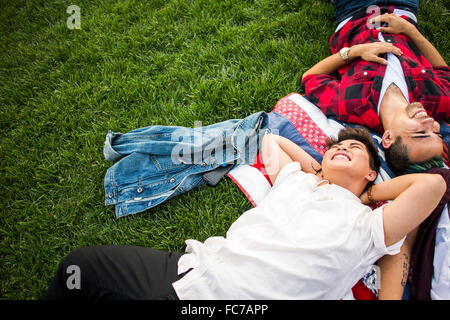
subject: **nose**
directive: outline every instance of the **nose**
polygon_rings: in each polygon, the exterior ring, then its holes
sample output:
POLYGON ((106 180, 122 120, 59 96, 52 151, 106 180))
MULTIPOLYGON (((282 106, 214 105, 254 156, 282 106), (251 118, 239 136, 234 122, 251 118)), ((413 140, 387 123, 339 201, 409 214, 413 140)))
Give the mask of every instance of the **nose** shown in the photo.
POLYGON ((348 149, 344 146, 338 146, 337 150, 340 151, 341 150, 345 151, 348 149))
POLYGON ((434 132, 440 132, 440 125, 437 121, 433 121, 433 123, 432 128, 434 132))
POLYGON ((425 131, 432 131, 435 126, 435 122, 433 118, 429 117, 426 118, 420 121, 421 126, 422 126, 425 131))

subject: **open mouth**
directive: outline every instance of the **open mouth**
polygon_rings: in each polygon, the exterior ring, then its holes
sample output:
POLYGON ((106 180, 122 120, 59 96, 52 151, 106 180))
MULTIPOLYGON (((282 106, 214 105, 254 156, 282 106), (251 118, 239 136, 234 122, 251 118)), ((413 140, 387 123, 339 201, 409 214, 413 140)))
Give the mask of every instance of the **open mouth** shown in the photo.
POLYGON ((414 113, 412 118, 416 119, 427 118, 428 116, 427 112, 425 110, 421 109, 414 113))
POLYGON ((332 158, 331 160, 338 159, 343 159, 349 161, 351 161, 351 159, 347 154, 343 153, 336 153, 332 158))

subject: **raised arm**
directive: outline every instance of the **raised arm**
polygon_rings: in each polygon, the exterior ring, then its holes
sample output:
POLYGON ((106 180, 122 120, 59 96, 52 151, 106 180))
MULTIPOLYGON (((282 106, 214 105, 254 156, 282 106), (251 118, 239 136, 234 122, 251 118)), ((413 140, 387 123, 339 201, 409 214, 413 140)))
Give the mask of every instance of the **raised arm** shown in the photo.
POLYGON ((330 74, 347 63, 357 58, 360 58, 366 61, 370 61, 383 64, 387 64, 386 60, 377 55, 389 52, 394 53, 398 55, 402 54, 401 50, 390 43, 386 42, 371 42, 373 43, 358 44, 351 47, 348 53, 348 59, 344 61, 339 52, 332 55, 322 60, 302 75, 302 81, 306 76, 316 74, 330 74))
POLYGON ((447 66, 445 61, 434 46, 425 38, 415 26, 406 20, 394 14, 385 14, 371 19, 371 22, 376 23, 376 22, 380 23, 381 22, 387 23, 387 26, 377 28, 382 32, 394 34, 404 34, 408 36, 414 43, 426 59, 430 62, 433 67, 443 66, 447 66))
POLYGON ((267 173, 272 183, 273 184, 282 168, 287 164, 291 162, 299 162, 303 172, 314 173, 320 168, 320 164, 304 150, 296 144, 288 139, 285 138, 278 135, 270 134, 266 134, 263 138, 261 145, 261 159, 267 173))
MULTIPOLYGON (((371 187, 372 200, 379 201, 394 200, 383 208, 383 221, 385 237, 385 245, 389 246, 397 242, 414 229, 430 214, 439 203, 446 190, 446 184, 441 175, 433 174, 410 174, 397 177, 393 179, 375 185, 371 187)), ((367 192, 361 196, 362 203, 368 203, 367 192)))

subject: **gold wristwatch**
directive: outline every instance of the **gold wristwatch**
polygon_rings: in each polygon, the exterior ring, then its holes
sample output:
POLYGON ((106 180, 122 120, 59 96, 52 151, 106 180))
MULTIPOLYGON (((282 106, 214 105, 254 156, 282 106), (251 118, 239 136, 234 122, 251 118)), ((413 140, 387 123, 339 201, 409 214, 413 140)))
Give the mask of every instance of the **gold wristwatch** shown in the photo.
POLYGON ((339 52, 340 55, 343 60, 347 62, 349 58, 349 53, 350 49, 349 47, 346 47, 342 48, 339 52))

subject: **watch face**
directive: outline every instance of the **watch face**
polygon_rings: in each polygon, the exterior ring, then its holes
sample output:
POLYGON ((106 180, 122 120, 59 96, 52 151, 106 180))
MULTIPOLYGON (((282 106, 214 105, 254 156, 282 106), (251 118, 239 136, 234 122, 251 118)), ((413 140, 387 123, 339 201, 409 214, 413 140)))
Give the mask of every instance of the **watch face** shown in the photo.
POLYGON ((346 48, 342 48, 340 51, 340 54, 343 59, 346 60, 348 57, 348 53, 349 49, 348 47, 344 47, 346 48))

